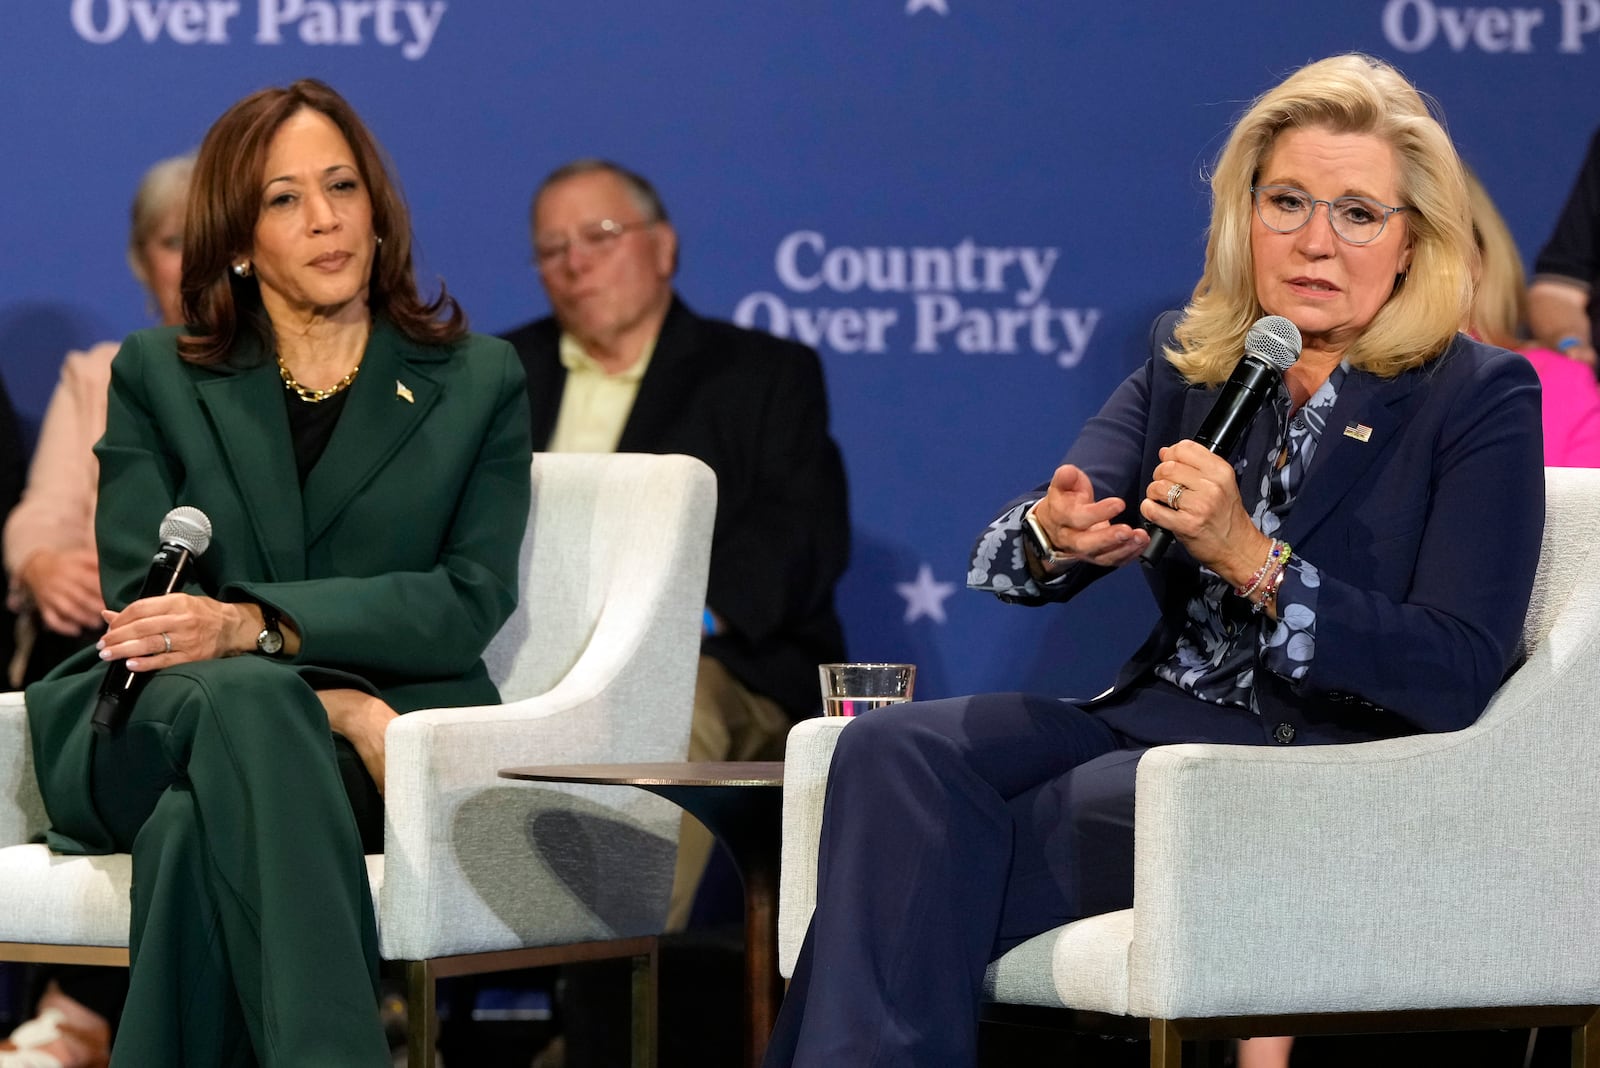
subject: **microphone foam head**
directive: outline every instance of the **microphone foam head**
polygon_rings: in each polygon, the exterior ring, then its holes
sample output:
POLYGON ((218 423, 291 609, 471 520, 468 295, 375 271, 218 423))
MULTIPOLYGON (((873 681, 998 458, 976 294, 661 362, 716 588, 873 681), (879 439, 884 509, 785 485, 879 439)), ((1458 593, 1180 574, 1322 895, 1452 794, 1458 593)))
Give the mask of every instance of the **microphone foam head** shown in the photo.
POLYGON ((170 543, 182 546, 195 556, 201 555, 209 546, 212 536, 212 526, 208 517, 199 509, 189 506, 180 506, 169 511, 162 521, 159 530, 160 541, 164 544, 170 543))
POLYGON ((1302 339, 1298 328, 1284 316, 1270 315, 1260 318, 1248 331, 1244 346, 1246 355, 1265 362, 1280 372, 1285 371, 1299 359, 1302 346, 1302 339))

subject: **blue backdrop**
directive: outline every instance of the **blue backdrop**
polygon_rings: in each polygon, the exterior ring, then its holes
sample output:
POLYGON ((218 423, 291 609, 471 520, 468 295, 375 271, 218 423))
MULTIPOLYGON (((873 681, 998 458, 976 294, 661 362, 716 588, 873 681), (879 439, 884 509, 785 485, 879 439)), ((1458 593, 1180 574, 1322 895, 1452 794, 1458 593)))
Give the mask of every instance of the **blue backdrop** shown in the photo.
POLYGON ((821 348, 851 483, 855 559, 839 594, 853 657, 917 661, 921 696, 1015 687, 1076 694, 1100 689, 1149 625, 1154 609, 1131 568, 1064 609, 1028 612, 961 590, 969 544, 998 504, 1047 476, 1080 424, 1142 356, 1151 317, 1183 300, 1199 271, 1207 209, 1203 172, 1244 103, 1297 65, 1336 51, 1363 50, 1392 60, 1439 101, 1464 155, 1482 174, 1530 259, 1554 222, 1600 111, 1600 0, 1543 0, 1518 7, 1451 6, 1431 0, 1306 4, 1245 0, 1160 4, 969 0, 583 0, 33 0, 3 5, 0 142, 10 146, 0 180, 0 371, 25 417, 40 417, 63 352, 148 324, 144 296, 124 265, 128 199, 149 162, 192 148, 226 105, 253 89, 314 74, 349 96, 392 154, 414 212, 424 278, 445 277, 480 331, 500 332, 546 311, 527 246, 527 197, 544 172, 577 155, 613 156, 655 180, 682 236, 681 292, 697 310, 801 338, 821 348))

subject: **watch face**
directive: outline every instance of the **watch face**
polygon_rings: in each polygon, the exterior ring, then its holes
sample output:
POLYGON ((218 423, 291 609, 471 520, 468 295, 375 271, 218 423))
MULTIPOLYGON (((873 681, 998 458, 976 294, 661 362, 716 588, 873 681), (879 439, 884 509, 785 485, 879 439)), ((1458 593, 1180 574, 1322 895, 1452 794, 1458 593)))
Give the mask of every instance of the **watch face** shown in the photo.
POLYGON ((265 654, 274 656, 281 652, 283 645, 282 633, 276 629, 264 629, 258 636, 257 641, 258 649, 265 654))

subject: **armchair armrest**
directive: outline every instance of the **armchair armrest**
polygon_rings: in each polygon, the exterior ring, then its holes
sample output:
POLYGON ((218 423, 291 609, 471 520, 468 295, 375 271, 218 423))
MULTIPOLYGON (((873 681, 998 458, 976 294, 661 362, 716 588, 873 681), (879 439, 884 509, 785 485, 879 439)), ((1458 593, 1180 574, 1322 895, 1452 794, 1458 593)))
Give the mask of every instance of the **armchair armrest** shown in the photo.
POLYGON ((786 977, 791 977, 815 905, 817 856, 828 771, 840 731, 854 721, 846 717, 827 717, 805 720, 795 725, 788 734, 785 761, 779 902, 779 971, 786 977))
POLYGON ((1478 722, 1463 731, 1351 745, 1289 749, 1185 744, 1152 750, 1140 763, 1137 782, 1134 939, 1130 950, 1130 1012, 1163 1018, 1305 1011, 1349 1011, 1453 1005, 1570 1003, 1576 990, 1600 990, 1600 962, 1570 950, 1570 933, 1591 925, 1600 903, 1592 861, 1600 850, 1600 781, 1593 764, 1600 747, 1600 715, 1571 707, 1576 696, 1600 693, 1600 576, 1587 576, 1574 591, 1555 628, 1503 687, 1478 722), (1408 1003, 1394 1004, 1393 990, 1405 990, 1408 1003))
POLYGON ((632 788, 515 782, 498 778, 498 770, 513 766, 670 758, 665 755, 619 756, 616 745, 595 732, 596 704, 610 700, 609 695, 567 697, 554 693, 507 705, 418 711, 393 722, 387 734, 385 874, 380 897, 380 952, 385 958, 415 960, 465 953, 636 936, 660 932, 670 890, 680 812, 672 803, 632 788))
POLYGON ((531 465, 535 498, 520 563, 522 599, 485 656, 506 705, 414 711, 391 724, 387 732, 385 873, 380 898, 380 949, 385 958, 414 960, 474 952, 657 934, 664 924, 681 812, 668 801, 625 786, 543 785, 499 779, 502 768, 534 765, 682 760, 686 755, 715 499, 715 477, 702 462, 682 456, 536 454, 531 465))
POLYGON ((42 799, 37 788, 23 696, 21 692, 0 692, 0 847, 27 843, 46 828, 47 820, 42 799))
POLYGON ((386 735, 386 866, 380 898, 380 952, 388 959, 424 959, 455 954, 656 934, 663 928, 682 812, 670 802, 633 787, 519 783, 497 777, 502 768, 533 765, 682 760, 686 752, 695 671, 698 613, 666 611, 674 603, 699 605, 700 595, 684 596, 663 580, 647 580, 613 593, 576 663, 548 692, 500 705, 415 711, 391 723, 386 735))

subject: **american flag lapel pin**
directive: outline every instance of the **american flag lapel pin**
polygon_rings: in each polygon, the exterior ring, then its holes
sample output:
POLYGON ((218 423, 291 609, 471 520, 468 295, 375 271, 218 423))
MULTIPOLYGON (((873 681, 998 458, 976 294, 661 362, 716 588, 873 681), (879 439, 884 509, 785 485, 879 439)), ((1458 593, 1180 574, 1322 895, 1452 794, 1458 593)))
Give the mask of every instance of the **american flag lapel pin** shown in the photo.
POLYGON ((396 380, 396 394, 398 398, 402 399, 408 403, 414 403, 414 396, 412 392, 403 382, 396 380))
POLYGON ((1354 423, 1347 425, 1343 432, 1345 436, 1364 443, 1369 441, 1372 433, 1371 427, 1361 423, 1354 423))

